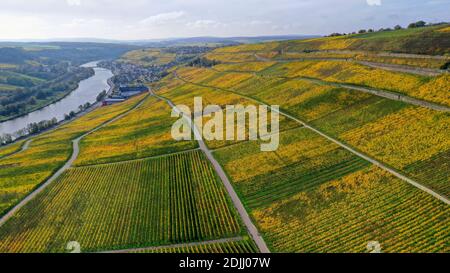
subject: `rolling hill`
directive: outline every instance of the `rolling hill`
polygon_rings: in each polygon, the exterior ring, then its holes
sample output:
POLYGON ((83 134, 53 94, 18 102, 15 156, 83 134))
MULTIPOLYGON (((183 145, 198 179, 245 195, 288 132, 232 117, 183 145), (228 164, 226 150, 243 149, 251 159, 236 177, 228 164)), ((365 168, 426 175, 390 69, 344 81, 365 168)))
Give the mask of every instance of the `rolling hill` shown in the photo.
MULTIPOLYGON (((33 138, 28 149, 20 150, 22 142, 0 150, 0 209, 4 216, 0 221, 0 252, 63 252, 68 241, 78 241, 85 252, 109 251, 122 252, 271 252, 354 253, 368 252, 367 244, 376 240, 382 252, 411 253, 449 252, 450 220, 450 77, 444 66, 449 62, 450 35, 448 24, 420 28, 311 39, 268 42, 218 48, 201 56, 215 63, 198 62, 173 67, 162 81, 150 84, 151 91, 123 103, 98 109, 53 131, 33 138), (201 141, 175 141, 170 135, 171 126, 177 119, 170 116, 174 105, 193 106, 194 98, 201 96, 205 104, 218 105, 223 112, 226 105, 278 105, 280 117, 279 149, 269 152, 260 151, 260 142, 247 139, 232 141, 209 140, 201 141), (59 170, 64 172, 53 180, 47 181, 59 170), (34 191, 35 197, 29 200, 23 198, 34 191), (68 168, 60 169, 72 155, 68 168)), ((153 55, 154 51, 139 51, 139 58, 153 55)), ((213 117, 206 115, 200 117, 206 122, 213 117)))

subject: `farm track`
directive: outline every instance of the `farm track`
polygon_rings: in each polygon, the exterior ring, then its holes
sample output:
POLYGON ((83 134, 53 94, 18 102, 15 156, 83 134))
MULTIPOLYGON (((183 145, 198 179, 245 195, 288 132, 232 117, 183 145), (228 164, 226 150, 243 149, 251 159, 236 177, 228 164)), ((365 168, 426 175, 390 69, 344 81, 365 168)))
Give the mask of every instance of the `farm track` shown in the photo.
POLYGON ((279 62, 283 63, 303 61, 307 60, 328 61, 342 61, 353 62, 372 67, 386 70, 390 71, 406 73, 424 76, 438 76, 448 72, 438 69, 427 68, 415 67, 404 65, 390 64, 374 62, 358 60, 351 58, 315 57, 310 57, 287 59, 271 59, 262 57, 255 53, 255 57, 258 61, 267 62, 279 62))
MULTIPOLYGON (((298 76, 293 77, 277 77, 280 78, 289 80, 294 79, 299 79, 312 82, 318 84, 337 87, 363 92, 393 100, 402 102, 417 106, 424 107, 433 110, 445 112, 450 112, 450 107, 415 98, 402 94, 390 91, 383 90, 361 86, 340 83, 330 82, 315 78, 306 77, 298 76)), ((228 72, 244 73, 248 73, 252 74, 256 76, 257 74, 256 72, 234 71, 226 71, 228 72)), ((221 71, 210 68, 212 70, 218 72, 225 72, 225 71, 221 71)), ((277 62, 275 59, 269 62, 277 62)), ((267 59, 268 62, 271 59, 267 59)))
POLYGON ((175 77, 180 80, 186 83, 199 86, 205 88, 212 88, 214 89, 232 93, 255 102, 259 104, 268 106, 271 110, 279 113, 279 114, 291 119, 292 120, 297 122, 305 127, 338 145, 356 155, 385 170, 404 181, 421 190, 429 194, 448 205, 450 205, 450 200, 428 188, 408 177, 402 174, 398 171, 371 157, 358 151, 353 148, 313 127, 307 123, 291 115, 279 110, 274 109, 269 105, 259 100, 252 97, 246 96, 231 90, 204 85, 191 82, 187 81, 183 79, 175 72, 174 73, 175 77))
MULTIPOLYGON (((190 125, 195 136, 198 141, 200 148, 204 153, 214 168, 216 172, 219 176, 225 187, 232 201, 248 231, 249 232, 261 253, 271 253, 267 246, 264 240, 251 220, 251 219, 237 194, 234 189, 229 179, 219 163, 214 157, 211 151, 202 139, 202 136, 195 125, 193 125, 191 119, 185 116, 184 116, 187 121, 190 125)), ((171 107, 179 112, 177 107, 174 105, 172 101, 164 97, 160 96, 156 94, 152 91, 150 92, 153 96, 162 100, 166 101, 171 107)))
POLYGON ((159 155, 144 157, 134 159, 124 160, 113 162, 101 163, 85 165, 74 166, 71 168, 82 168, 86 167, 99 166, 112 165, 120 163, 125 163, 139 161, 151 159, 157 159, 170 156, 184 154, 192 152, 201 149, 199 148, 192 148, 194 149, 190 149, 176 152, 163 154, 159 155))
POLYGON ((295 77, 297 78, 319 84, 339 87, 371 94, 382 97, 392 100, 403 102, 413 105, 427 108, 433 110, 445 112, 450 112, 450 107, 445 106, 418 99, 404 95, 388 91, 358 86, 346 84, 334 83, 329 82, 318 79, 313 78, 299 77, 295 77))
MULTIPOLYGON (((26 151, 29 147, 33 139, 29 139, 25 141, 21 148, 17 151, 5 155, 0 157, 0 159, 1 159, 16 155, 16 154, 26 151)), ((6 147, 8 147, 7 145, 6 147)))
POLYGON ((142 100, 133 107, 116 117, 100 125, 77 138, 72 140, 73 149, 72 154, 68 161, 55 173, 45 182, 32 192, 23 199, 0 219, 0 227, 5 223, 19 210, 39 194, 53 182, 63 173, 72 166, 72 165, 77 158, 79 153, 79 143, 81 139, 92 133, 97 131, 105 126, 118 120, 122 118, 132 111, 136 109, 142 105, 149 96, 145 96, 142 100))
POLYGON ((189 247, 206 245, 213 244, 232 242, 236 242, 244 240, 244 238, 242 237, 235 237, 231 238, 227 238, 215 240, 197 242, 189 243, 185 243, 169 245, 156 246, 150 247, 138 248, 124 249, 120 250, 104 251, 98 253, 112 253, 112 254, 136 252, 145 251, 151 251, 164 249, 168 248, 189 247))
MULTIPOLYGON (((390 99, 407 103, 413 105, 419 106, 438 111, 450 112, 450 107, 438 104, 415 98, 406 95, 400 94, 395 92, 366 87, 347 84, 330 82, 315 78, 303 77, 286 77, 286 79, 301 79, 309 81, 320 84, 338 87, 359 91, 390 99)), ((261 57, 256 54, 255 53, 255 57, 259 60, 263 62, 294 62, 299 60, 273 60, 266 58, 261 57)), ((377 68, 381 68, 384 64, 373 63, 367 62, 361 63, 361 64, 377 68)), ((392 70, 398 72, 404 72, 406 71, 392 70)))

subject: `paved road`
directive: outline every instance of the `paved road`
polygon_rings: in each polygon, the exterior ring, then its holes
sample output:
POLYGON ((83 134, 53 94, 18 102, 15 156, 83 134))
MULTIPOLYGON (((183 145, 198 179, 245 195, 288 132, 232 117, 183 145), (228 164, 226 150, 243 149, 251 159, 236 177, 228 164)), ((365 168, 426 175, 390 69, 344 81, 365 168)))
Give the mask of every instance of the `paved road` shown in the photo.
POLYGON ((116 121, 121 118, 125 116, 130 112, 142 105, 145 101, 147 97, 143 99, 137 104, 132 108, 123 113, 116 117, 102 124, 72 141, 73 149, 72 154, 68 161, 54 174, 45 182, 38 187, 38 188, 28 195, 19 203, 9 211, 4 216, 0 218, 0 227, 7 221, 19 210, 39 194, 53 182, 63 173, 72 166, 72 165, 77 158, 79 153, 79 143, 81 139, 111 123, 116 121))
POLYGON ((433 196, 439 200, 449 205, 450 205, 450 200, 446 197, 439 194, 408 177, 402 174, 396 170, 387 166, 379 161, 372 158, 362 153, 357 151, 349 146, 337 140, 304 122, 295 117, 284 112, 279 110, 274 109, 262 101, 253 98, 230 90, 198 84, 187 81, 179 77, 175 71, 175 76, 179 79, 187 83, 200 86, 202 87, 213 88, 238 95, 247 99, 255 102, 262 105, 267 105, 273 111, 275 111, 282 115, 295 121, 307 128, 326 138, 331 141, 356 155, 389 172, 395 176, 419 189, 433 196))
POLYGON ((190 243, 185 243, 169 245, 159 246, 150 247, 138 248, 125 249, 121 250, 116 250, 100 252, 101 253, 123 253, 152 251, 171 248, 185 247, 189 247, 205 245, 222 243, 243 241, 243 237, 235 237, 231 238, 227 238, 215 240, 206 241, 190 243))
MULTIPOLYGON (((221 166, 218 162, 214 157, 212 153, 206 145, 202 139, 202 136, 198 130, 198 128, 192 123, 191 118, 185 116, 185 118, 190 125, 202 151, 204 152, 208 159, 212 164, 216 172, 221 179, 226 189, 230 196, 233 203, 247 228, 248 231, 252 237, 259 249, 261 253, 270 253, 270 252, 264 240, 251 220, 246 210, 228 178, 221 166)), ((160 99, 165 101, 173 108, 178 112, 180 112, 172 102, 168 99, 160 96, 151 91, 152 95, 160 99)))

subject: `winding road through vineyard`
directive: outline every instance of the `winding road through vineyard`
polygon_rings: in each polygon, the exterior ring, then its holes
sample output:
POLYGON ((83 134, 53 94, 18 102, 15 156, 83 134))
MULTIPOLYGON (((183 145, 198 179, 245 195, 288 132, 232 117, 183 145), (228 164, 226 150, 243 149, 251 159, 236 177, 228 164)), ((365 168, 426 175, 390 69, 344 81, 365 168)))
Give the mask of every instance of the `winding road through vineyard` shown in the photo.
MULTIPOLYGON (((10 210, 3 216, 0 219, 0 227, 6 222, 19 210, 24 207, 27 203, 33 199, 52 183, 57 179, 66 171, 70 168, 77 158, 80 150, 79 145, 80 140, 92 133, 113 122, 122 118, 132 111, 137 108, 144 103, 146 96, 138 103, 133 107, 116 117, 104 123, 72 141, 73 151, 71 156, 67 162, 55 173, 44 183, 31 193, 27 196, 19 203, 10 210)), ((23 151, 27 149, 32 140, 33 139, 29 139, 24 145, 21 151, 23 151)))
MULTIPOLYGON (((270 251, 261 235, 259 233, 256 227, 253 223, 245 208, 240 199, 236 193, 230 181, 221 166, 214 157, 212 153, 205 143, 202 139, 202 136, 198 129, 195 125, 192 125, 192 121, 190 118, 183 115, 191 127, 195 136, 197 137, 200 148, 205 154, 224 184, 230 196, 233 203, 241 217, 248 231, 252 237, 259 249, 263 253, 269 253, 270 251)), ((156 97, 165 101, 174 109, 179 113, 181 113, 173 103, 173 102, 168 99, 163 97, 156 94, 151 90, 151 94, 156 97)))
POLYGON ((231 90, 204 85, 191 82, 186 80, 182 78, 175 72, 174 73, 175 77, 180 80, 187 83, 197 85, 203 87, 215 88, 226 92, 230 92, 241 96, 245 98, 253 101, 259 104, 268 106, 272 111, 275 111, 284 116, 288 118, 297 122, 307 128, 322 136, 335 143, 347 150, 360 157, 389 172, 399 178, 419 189, 433 196, 448 205, 450 205, 450 200, 444 196, 428 188, 408 177, 402 174, 394 169, 371 157, 360 152, 338 140, 330 136, 315 128, 303 121, 285 112, 280 110, 274 109, 270 106, 259 100, 236 92, 231 90))

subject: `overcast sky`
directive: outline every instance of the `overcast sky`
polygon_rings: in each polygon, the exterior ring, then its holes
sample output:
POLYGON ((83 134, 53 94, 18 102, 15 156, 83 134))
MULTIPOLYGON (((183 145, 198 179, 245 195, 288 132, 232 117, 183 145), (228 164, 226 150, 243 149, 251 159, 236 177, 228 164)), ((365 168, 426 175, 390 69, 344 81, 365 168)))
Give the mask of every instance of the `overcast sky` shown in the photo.
POLYGON ((210 36, 245 36, 295 34, 328 34, 332 32, 349 32, 364 28, 376 28, 392 26, 399 24, 405 25, 410 22, 422 19, 429 22, 450 21, 450 0, 0 0, 0 39, 37 39, 82 37, 124 39, 145 39, 175 37, 210 36))

